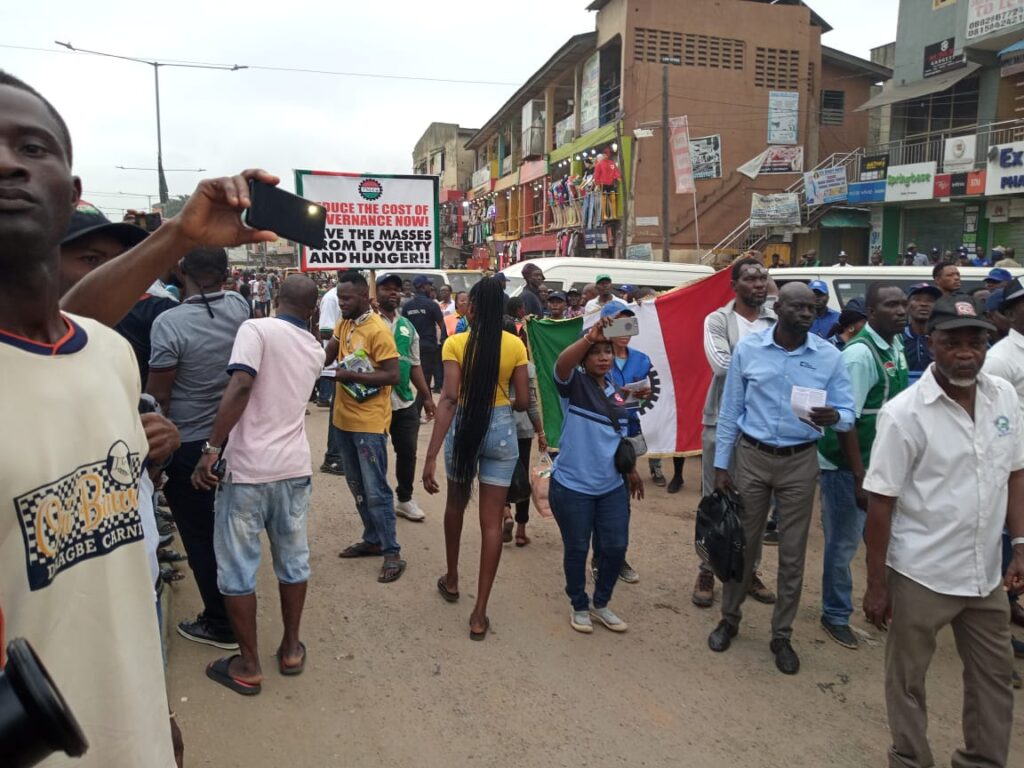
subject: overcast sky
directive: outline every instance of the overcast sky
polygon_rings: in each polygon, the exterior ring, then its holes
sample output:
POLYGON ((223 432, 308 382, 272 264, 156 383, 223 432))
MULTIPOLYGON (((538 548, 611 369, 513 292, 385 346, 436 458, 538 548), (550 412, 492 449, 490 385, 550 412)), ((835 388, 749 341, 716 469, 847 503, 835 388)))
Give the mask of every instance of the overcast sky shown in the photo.
MULTIPOLYGON (((482 2, 408 0, 272 2, 221 0, 183 0, 162 4, 44 0, 34 3, 4 3, 0 18, 0 66, 30 83, 50 99, 67 120, 75 146, 76 171, 83 179, 87 199, 114 212, 145 205, 146 199, 101 193, 157 193, 156 172, 116 170, 116 165, 156 167, 153 69, 141 64, 60 51, 53 41, 69 41, 77 47, 148 58, 415 76, 508 84, 451 83, 277 72, 254 69, 231 72, 176 68, 160 69, 164 168, 205 168, 207 172, 167 172, 170 194, 191 192, 198 179, 260 165, 280 175, 290 189, 292 168, 410 173, 412 148, 429 123, 440 120, 478 128, 569 36, 594 29, 594 15, 584 10, 589 0, 520 0, 506 7, 482 2), (42 51, 12 49, 5 46, 39 47, 42 51)), ((809 4, 835 28, 822 43, 867 58, 870 48, 895 39, 897 0, 814 0, 809 4)))

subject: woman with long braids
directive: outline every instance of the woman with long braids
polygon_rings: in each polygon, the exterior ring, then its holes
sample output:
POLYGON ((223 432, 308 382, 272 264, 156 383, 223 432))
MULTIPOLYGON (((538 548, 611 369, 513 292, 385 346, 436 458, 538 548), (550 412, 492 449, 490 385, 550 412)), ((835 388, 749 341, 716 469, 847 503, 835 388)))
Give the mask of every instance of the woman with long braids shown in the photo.
POLYGON ((464 514, 470 498, 473 479, 479 476, 479 514, 481 530, 481 559, 476 603, 469 619, 471 640, 484 640, 490 625, 486 609, 502 550, 502 516, 507 493, 519 456, 514 412, 527 410, 529 390, 526 348, 517 336, 503 331, 503 290, 497 278, 484 278, 471 288, 467 313, 469 332, 449 337, 443 348, 444 381, 422 475, 425 490, 432 495, 440 491, 435 476, 437 455, 444 444, 447 491, 444 527, 448 571, 437 582, 437 590, 446 601, 454 603, 459 599, 458 563, 464 514))

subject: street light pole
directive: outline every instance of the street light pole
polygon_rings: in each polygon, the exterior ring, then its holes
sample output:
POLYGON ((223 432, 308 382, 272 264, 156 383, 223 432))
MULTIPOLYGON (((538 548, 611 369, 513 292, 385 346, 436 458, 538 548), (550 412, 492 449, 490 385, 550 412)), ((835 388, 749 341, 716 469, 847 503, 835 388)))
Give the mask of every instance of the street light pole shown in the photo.
POLYGON ((662 57, 662 101, 661 128, 662 150, 661 206, 662 250, 662 262, 670 262, 670 238, 669 167, 670 163, 668 117, 669 105, 668 82, 669 77, 668 64, 665 60, 666 57, 662 57))
POLYGON ((76 48, 69 42, 53 41, 58 45, 71 51, 135 62, 153 67, 154 75, 156 110, 157 144, 158 154, 157 159, 158 189, 161 203, 166 204, 170 199, 162 162, 162 140, 159 87, 159 67, 171 67, 207 69, 231 71, 246 69, 246 65, 217 65, 187 64, 150 60, 98 51, 76 48))

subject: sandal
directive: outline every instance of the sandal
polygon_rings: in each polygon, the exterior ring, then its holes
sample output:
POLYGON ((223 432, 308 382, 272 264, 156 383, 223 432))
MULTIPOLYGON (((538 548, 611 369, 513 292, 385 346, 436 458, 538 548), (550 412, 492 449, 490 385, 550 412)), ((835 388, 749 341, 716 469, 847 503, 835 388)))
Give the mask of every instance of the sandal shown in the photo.
POLYGON ((448 589, 446 585, 446 574, 437 579, 437 588, 439 593, 446 602, 453 603, 457 602, 460 596, 458 591, 453 592, 448 589))
POLYGON ((347 559, 365 557, 375 557, 383 554, 379 546, 370 544, 363 540, 344 549, 339 555, 340 558, 347 559))
POLYGON ((504 517, 503 528, 503 543, 510 543, 513 539, 513 534, 514 522, 511 516, 504 517))
POLYGON ((386 559, 383 564, 378 578, 378 582, 383 583, 390 583, 398 580, 404 572, 406 565, 406 561, 401 559, 386 559))
POLYGON ((485 616, 484 629, 478 632, 472 631, 472 624, 470 624, 470 639, 474 641, 483 641, 486 637, 490 628, 490 623, 489 618, 485 616))
POLYGON ((526 546, 532 542, 529 536, 524 535, 520 536, 518 534, 515 538, 515 547, 522 547, 526 546))
POLYGON ((244 696, 253 696, 261 693, 261 683, 250 683, 231 675, 229 670, 231 661, 241 656, 235 655, 218 659, 210 663, 206 668, 206 674, 208 678, 244 696))
POLYGON ((298 665, 290 666, 285 665, 284 661, 279 648, 275 655, 278 661, 279 674, 286 676, 295 676, 300 674, 304 671, 307 655, 307 650, 305 645, 300 641, 299 645, 302 652, 302 656, 301 661, 298 665))

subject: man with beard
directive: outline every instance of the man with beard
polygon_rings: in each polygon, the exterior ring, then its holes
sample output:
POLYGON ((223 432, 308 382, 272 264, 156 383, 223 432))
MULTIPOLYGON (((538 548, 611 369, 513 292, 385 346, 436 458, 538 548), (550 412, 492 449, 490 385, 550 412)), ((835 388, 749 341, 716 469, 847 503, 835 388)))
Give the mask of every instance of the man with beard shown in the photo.
POLYGON ((935 361, 916 384, 887 404, 881 412, 864 489, 870 494, 866 532, 868 586, 863 603, 866 618, 880 629, 887 629, 885 677, 886 700, 891 739, 890 766, 935 766, 928 741, 925 685, 939 630, 950 624, 964 669, 963 728, 965 745, 952 755, 952 766, 1006 766, 1013 727, 1012 656, 1007 591, 1024 589, 1024 443, 1018 397, 1011 384, 982 371, 992 326, 982 318, 973 300, 965 296, 947 296, 937 300, 928 323, 929 345, 935 361), (1004 523, 1008 526, 1014 555, 1005 576, 1001 577, 1001 539, 1004 523))
POLYGON ((776 498, 779 518, 778 571, 778 595, 772 619, 770 648, 780 673, 797 674, 800 660, 791 645, 792 625, 799 607, 808 537, 819 470, 815 448, 825 426, 847 432, 854 423, 854 406, 849 377, 836 347, 809 332, 815 316, 816 302, 812 290, 802 283, 790 283, 781 288, 775 310, 778 320, 774 327, 750 335, 736 346, 729 366, 718 419, 715 452, 715 490, 738 490, 744 502, 745 557, 743 582, 729 582, 723 586, 722 619, 707 641, 713 652, 727 651, 740 626, 742 604, 752 583, 755 562, 759 559, 772 494, 776 498), (821 395, 826 405, 810 407, 805 415, 798 417, 791 402, 796 386, 821 395))
POLYGON ((843 349, 842 358, 851 379, 856 415, 855 428, 843 434, 829 430, 818 445, 824 542, 821 626, 834 641, 845 648, 856 649, 859 642, 848 624, 853 611, 851 563, 862 539, 867 505, 862 485, 875 435, 876 420, 880 409, 908 386, 908 369, 900 337, 906 324, 907 300, 902 289, 893 284, 871 283, 868 288, 866 300, 867 324, 843 349))

